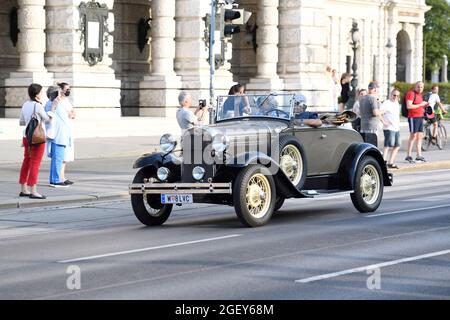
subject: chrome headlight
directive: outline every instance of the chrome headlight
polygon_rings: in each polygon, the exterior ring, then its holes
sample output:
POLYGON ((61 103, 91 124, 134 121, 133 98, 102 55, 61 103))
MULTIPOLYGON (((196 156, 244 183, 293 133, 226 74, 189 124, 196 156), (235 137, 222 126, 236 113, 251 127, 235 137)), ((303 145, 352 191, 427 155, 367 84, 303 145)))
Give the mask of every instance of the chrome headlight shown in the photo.
POLYGON ((165 134, 161 137, 160 142, 160 146, 161 150, 165 153, 169 153, 170 152, 175 148, 176 144, 176 142, 174 138, 171 134, 165 134))
POLYGON ((228 146, 228 139, 222 134, 216 134, 213 139, 212 143, 212 147, 215 152, 221 153, 225 151, 225 150, 228 146))
POLYGON ((200 180, 204 177, 205 173, 205 169, 203 167, 197 166, 193 168, 192 175, 195 180, 200 180))
POLYGON ((160 167, 157 171, 157 176, 160 181, 166 181, 170 173, 170 170, 168 168, 164 167, 160 167))

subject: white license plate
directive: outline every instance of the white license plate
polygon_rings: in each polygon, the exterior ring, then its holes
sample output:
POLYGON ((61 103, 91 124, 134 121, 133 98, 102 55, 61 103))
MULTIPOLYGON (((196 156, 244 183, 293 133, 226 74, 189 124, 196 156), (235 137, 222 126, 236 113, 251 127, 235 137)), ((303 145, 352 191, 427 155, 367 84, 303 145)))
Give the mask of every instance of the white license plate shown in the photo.
POLYGON ((191 194, 161 194, 161 203, 164 204, 172 204, 189 203, 193 203, 193 195, 191 194))

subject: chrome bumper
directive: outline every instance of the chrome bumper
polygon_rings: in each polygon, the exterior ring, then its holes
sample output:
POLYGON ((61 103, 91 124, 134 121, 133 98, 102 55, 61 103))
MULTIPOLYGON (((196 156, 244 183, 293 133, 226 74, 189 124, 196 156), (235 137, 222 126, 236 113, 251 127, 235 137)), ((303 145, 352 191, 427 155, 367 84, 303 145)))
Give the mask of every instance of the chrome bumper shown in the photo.
POLYGON ((193 194, 232 194, 232 183, 159 183, 147 182, 145 183, 134 183, 129 185, 129 194, 162 194, 166 193, 175 194, 184 194, 188 193, 193 194))

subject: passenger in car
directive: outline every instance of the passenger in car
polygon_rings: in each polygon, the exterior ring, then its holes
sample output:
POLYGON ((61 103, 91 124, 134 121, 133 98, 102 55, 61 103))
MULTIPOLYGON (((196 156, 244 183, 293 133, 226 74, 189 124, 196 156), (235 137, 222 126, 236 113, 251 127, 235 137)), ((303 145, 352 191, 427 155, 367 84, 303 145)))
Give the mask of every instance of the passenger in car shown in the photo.
POLYGON ((294 110, 293 108, 294 116, 294 124, 301 126, 307 125, 311 127, 319 127, 322 125, 322 121, 319 119, 318 114, 314 112, 310 112, 306 111, 307 106, 306 103, 306 99, 304 95, 300 94, 296 94, 293 96, 294 110))
POLYGON ((228 118, 234 116, 241 116, 252 113, 249 104, 248 97, 244 96, 245 92, 245 88, 244 85, 237 83, 239 84, 234 85, 230 88, 229 93, 230 97, 226 99, 223 105, 223 118, 228 118))

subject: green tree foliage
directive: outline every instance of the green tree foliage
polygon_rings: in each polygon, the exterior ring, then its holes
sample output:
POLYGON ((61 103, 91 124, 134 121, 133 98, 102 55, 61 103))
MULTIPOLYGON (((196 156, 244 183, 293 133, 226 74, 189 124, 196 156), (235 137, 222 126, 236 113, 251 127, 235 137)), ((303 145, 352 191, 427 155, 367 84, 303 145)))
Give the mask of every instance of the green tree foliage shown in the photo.
POLYGON ((442 64, 442 57, 444 54, 450 57, 450 4, 445 0, 426 0, 426 4, 432 7, 425 15, 424 37, 426 49, 425 62, 426 68, 429 70, 433 70, 435 66, 440 67, 442 64))

